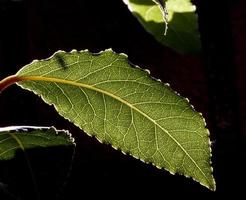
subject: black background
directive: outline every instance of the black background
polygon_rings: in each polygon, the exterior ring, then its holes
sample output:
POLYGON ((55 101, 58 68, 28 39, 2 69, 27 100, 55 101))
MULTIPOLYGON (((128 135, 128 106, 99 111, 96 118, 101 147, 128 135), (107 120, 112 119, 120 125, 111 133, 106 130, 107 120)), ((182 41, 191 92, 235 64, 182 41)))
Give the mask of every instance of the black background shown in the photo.
MULTIPOLYGON (((28 92, 13 86, 2 93, 0 97, 0 126, 17 125, 32 125, 55 126, 62 129, 69 129, 76 138, 77 146, 72 168, 64 186, 59 188, 64 172, 62 163, 69 157, 64 150, 52 149, 40 152, 31 152, 33 165, 42 199, 47 199, 55 196, 60 199, 81 199, 88 195, 92 198, 98 195, 109 198, 132 197, 160 197, 165 198, 169 195, 186 197, 202 195, 212 197, 227 194, 239 194, 244 192, 246 150, 245 145, 246 118, 245 47, 245 39, 246 30, 244 25, 246 18, 244 10, 245 4, 244 0, 232 1, 226 0, 222 2, 208 1, 195 1, 198 11, 203 51, 201 55, 181 55, 155 41, 153 37, 147 33, 129 11, 121 0, 69 0, 0 0, 0 79, 17 72, 21 67, 35 59, 47 58, 59 49, 69 51, 73 49, 88 49, 94 53, 111 47, 118 53, 123 52, 127 54, 132 62, 144 68, 148 68, 153 76, 171 84, 172 88, 188 98, 198 111, 203 113, 211 133, 211 138, 213 142, 213 161, 214 173, 217 183, 217 192, 211 192, 190 179, 179 176, 172 176, 167 172, 141 162, 112 149, 109 145, 102 145, 94 138, 90 138, 77 128, 59 116, 52 107, 45 105, 39 98, 28 92)), ((0 177, 0 181, 8 185, 7 189, 23 199, 35 199, 35 190, 30 179, 30 175, 20 156, 15 161, 1 162, 0 170, 4 178, 0 177)), ((7 199, 6 190, 4 195, 3 199, 7 199)))

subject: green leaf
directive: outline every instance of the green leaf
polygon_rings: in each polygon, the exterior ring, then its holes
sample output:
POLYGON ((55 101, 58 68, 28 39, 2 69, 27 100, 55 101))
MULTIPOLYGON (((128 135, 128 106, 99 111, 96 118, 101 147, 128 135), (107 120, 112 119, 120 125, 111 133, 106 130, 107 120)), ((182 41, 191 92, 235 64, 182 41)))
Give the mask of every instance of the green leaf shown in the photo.
POLYGON ((39 147, 63 146, 75 146, 74 140, 68 132, 64 130, 57 130, 52 127, 44 127, 22 126, 14 126, 12 127, 0 128, 0 160, 6 160, 11 159, 15 156, 15 152, 18 150, 26 151, 28 149, 39 147))
POLYGON ((83 130, 89 135, 94 136, 101 142, 110 143, 113 147, 131 155, 141 160, 146 163, 151 163, 157 167, 166 169, 173 174, 178 173, 192 178, 212 190, 215 190, 215 183, 212 175, 211 160, 211 151, 208 131, 205 127, 205 122, 201 115, 192 108, 187 99, 180 96, 167 85, 151 77, 148 70, 143 70, 129 63, 126 55, 115 53, 110 49, 96 54, 92 54, 86 50, 78 52, 74 50, 69 53, 61 51, 55 53, 52 57, 45 60, 35 61, 21 69, 16 75, 3 80, 0 84, 0 88, 3 88, 10 84, 11 80, 18 83, 22 88, 29 90, 40 96, 47 103, 54 106, 60 115, 72 122, 83 130), (6 85, 2 84, 6 81, 6 85))
POLYGON ((137 18, 141 23, 145 29, 155 37, 158 41, 167 46, 179 52, 184 53, 188 53, 195 54, 201 52, 201 45, 200 36, 198 28, 198 20, 197 16, 195 12, 197 8, 191 2, 191 0, 152 0, 122 0, 127 4, 129 9, 137 18), (165 18, 163 6, 164 6, 166 2, 166 9, 168 13, 167 19, 168 23, 168 28, 167 33, 168 34, 164 35, 165 31, 165 18), (163 2, 161 5, 161 1, 163 2))

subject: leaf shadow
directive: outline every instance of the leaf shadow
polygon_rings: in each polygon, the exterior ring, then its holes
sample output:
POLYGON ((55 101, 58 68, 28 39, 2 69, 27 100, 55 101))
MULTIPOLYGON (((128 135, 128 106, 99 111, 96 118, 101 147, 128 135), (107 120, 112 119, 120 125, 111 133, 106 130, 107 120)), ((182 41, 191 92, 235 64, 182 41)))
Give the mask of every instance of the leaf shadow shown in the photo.
POLYGON ((66 61, 65 60, 63 56, 59 54, 55 54, 54 57, 54 58, 61 68, 66 69, 67 69, 66 61))
POLYGON ((153 1, 149 0, 128 0, 129 2, 140 5, 155 5, 155 3, 153 1))

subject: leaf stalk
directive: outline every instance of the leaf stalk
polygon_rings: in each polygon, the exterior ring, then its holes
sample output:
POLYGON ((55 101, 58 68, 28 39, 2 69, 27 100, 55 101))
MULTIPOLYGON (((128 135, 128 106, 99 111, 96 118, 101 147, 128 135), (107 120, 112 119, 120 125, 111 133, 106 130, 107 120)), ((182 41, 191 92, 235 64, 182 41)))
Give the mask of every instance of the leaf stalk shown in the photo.
POLYGON ((0 81, 0 93, 8 87, 12 85, 21 80, 20 77, 19 77, 15 75, 10 75, 12 76, 9 76, 0 81))

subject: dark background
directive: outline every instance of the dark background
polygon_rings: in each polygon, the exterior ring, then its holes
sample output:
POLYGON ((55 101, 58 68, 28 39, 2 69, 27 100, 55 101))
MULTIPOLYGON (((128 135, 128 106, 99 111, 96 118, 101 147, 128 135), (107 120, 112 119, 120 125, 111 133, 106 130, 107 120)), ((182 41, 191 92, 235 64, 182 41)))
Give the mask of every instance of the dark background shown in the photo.
MULTIPOLYGON (((121 0, 107 0, 103 1, 95 0, 0 0, 0 78, 16 73, 21 67, 35 59, 47 58, 59 49, 69 51, 73 49, 88 49, 94 53, 111 47, 118 53, 123 52, 127 54, 132 62, 144 68, 148 68, 153 76, 171 84, 172 88, 177 91, 183 96, 188 97, 197 110, 202 113, 206 119, 213 143, 213 160, 214 173, 217 184, 217 192, 211 192, 190 179, 179 176, 172 176, 167 172, 141 162, 112 149, 109 145, 102 145, 94 138, 90 138, 77 128, 59 116, 52 107, 47 106, 35 95, 14 86, 3 92, 0 97, 0 127, 12 125, 32 125, 55 126, 62 129, 69 129, 76 138, 77 145, 72 168, 69 176, 66 180, 66 184, 60 187, 64 179, 64 172, 70 164, 58 164, 69 158, 64 150, 53 149, 40 152, 31 152, 33 164, 41 199, 47 199, 55 196, 60 199, 81 199, 87 195, 91 198, 99 195, 106 198, 113 197, 117 199, 121 197, 163 197, 181 195, 185 197, 204 195, 210 197, 244 193, 246 149, 246 83, 245 79, 246 53, 245 47, 246 41, 246 24, 245 1, 239 0, 218 2, 214 1, 196 1, 199 17, 199 21, 203 50, 201 55, 181 55, 168 48, 160 45, 152 36, 147 33, 129 11, 121 0)), ((10 198, 6 190, 23 199, 35 199, 35 189, 30 179, 30 175, 20 156, 15 161, 1 162, 0 173, 5 178, 0 178, 0 184, 5 183, 7 188, 0 190, 1 199, 10 198)))

